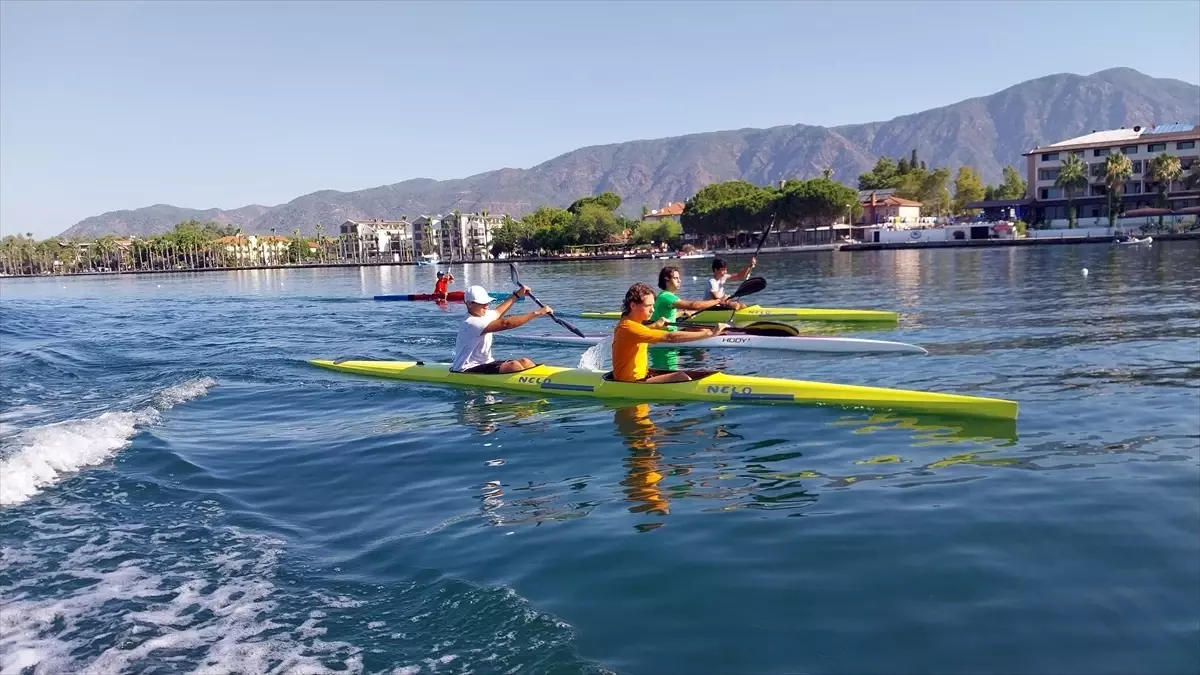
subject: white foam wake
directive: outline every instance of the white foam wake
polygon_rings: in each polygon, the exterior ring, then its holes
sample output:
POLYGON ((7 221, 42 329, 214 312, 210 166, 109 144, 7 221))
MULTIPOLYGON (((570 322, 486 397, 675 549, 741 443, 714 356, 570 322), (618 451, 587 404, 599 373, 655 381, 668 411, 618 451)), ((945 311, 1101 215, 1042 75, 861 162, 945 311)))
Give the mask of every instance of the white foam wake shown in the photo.
POLYGON ((5 441, 4 446, 16 448, 0 461, 0 506, 23 503, 44 488, 85 467, 101 464, 129 445, 140 429, 159 422, 162 412, 176 405, 204 395, 217 381, 212 378, 204 377, 179 384, 156 393, 150 406, 132 411, 107 412, 96 417, 62 422, 30 428, 5 441))
POLYGON ((612 345, 612 336, 608 335, 601 341, 590 347, 581 355, 578 368, 595 372, 607 372, 611 367, 612 345))

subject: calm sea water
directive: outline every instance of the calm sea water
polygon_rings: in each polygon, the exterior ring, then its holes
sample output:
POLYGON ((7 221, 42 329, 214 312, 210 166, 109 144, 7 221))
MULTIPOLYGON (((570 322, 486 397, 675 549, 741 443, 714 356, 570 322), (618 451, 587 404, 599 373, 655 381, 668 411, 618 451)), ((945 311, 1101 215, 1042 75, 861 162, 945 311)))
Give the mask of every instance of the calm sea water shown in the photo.
MULTIPOLYGON (((764 256, 759 270, 771 284, 757 299, 763 305, 889 308, 904 313, 897 330, 853 334, 922 343, 930 356, 783 356, 766 352, 685 352, 682 358, 739 372, 1006 397, 1022 404, 1016 431, 836 409, 702 404, 615 407, 598 401, 482 392, 360 378, 311 368, 308 358, 448 359, 461 306, 372 302, 373 294, 427 291, 434 277, 427 267, 0 281, 0 672, 120 672, 581 673, 1196 673, 1200 649, 1200 245, 1180 241, 1136 250, 1094 246, 764 256)), ((630 282, 652 281, 658 267, 650 261, 527 266, 526 281, 561 312, 614 308, 630 282)), ((581 350, 498 341, 497 352, 574 365, 581 350)), ((474 266, 458 270, 460 283, 508 287, 504 267, 474 266)), ((701 295, 707 260, 685 262, 686 294, 701 295)))

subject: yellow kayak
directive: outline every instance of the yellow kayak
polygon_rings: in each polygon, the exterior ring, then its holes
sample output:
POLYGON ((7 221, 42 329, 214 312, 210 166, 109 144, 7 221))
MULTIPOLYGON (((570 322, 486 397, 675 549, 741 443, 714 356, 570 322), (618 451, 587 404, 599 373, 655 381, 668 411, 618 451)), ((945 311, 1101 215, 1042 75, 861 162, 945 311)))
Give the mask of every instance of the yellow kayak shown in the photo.
POLYGON ((784 379, 734 375, 716 372, 690 382, 657 384, 616 382, 594 371, 543 365, 519 373, 496 375, 452 373, 448 364, 426 364, 421 362, 351 361, 312 360, 310 364, 329 369, 362 375, 412 381, 519 391, 541 395, 556 394, 620 400, 669 402, 678 401, 740 402, 838 406, 898 410, 1012 420, 1017 418, 1018 404, 1014 401, 959 395, 784 379))
MULTIPOLYGON (((758 321, 780 321, 875 322, 898 323, 898 313, 889 311, 844 309, 800 308, 778 308, 750 305, 734 312, 732 323, 742 325, 758 321)), ((689 321, 695 323, 715 323, 729 321, 730 310, 706 310, 696 313, 689 321)), ((582 312, 580 318, 618 320, 620 316, 620 312, 582 312)))

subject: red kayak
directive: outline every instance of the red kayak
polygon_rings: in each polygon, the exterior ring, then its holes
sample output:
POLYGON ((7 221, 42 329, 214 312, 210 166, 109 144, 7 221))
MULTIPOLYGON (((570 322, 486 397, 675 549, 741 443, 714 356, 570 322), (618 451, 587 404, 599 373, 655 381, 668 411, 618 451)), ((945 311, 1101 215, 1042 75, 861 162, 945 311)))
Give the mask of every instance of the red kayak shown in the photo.
MULTIPOLYGON (((379 301, 433 301, 437 299, 433 294, 408 294, 404 295, 380 295, 374 296, 374 300, 379 301)), ((449 302, 464 302, 464 291, 452 291, 447 294, 446 300, 449 302)), ((502 300, 507 298, 512 294, 507 292, 490 292, 489 295, 496 300, 502 300)))

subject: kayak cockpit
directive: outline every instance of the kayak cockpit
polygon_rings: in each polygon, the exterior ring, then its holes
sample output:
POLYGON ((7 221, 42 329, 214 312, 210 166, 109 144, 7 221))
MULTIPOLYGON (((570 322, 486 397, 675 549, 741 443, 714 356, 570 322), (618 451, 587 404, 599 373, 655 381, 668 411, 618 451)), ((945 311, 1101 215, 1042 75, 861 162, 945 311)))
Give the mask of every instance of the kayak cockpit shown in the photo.
MULTIPOLYGON (((648 373, 647 377, 668 374, 672 372, 685 372, 691 377, 691 381, 699 381, 720 373, 720 371, 696 370, 678 371, 656 370, 650 369, 648 373)), ((602 376, 602 380, 610 382, 618 382, 612 378, 612 371, 607 371, 602 376)), ((669 383, 653 383, 641 381, 639 382, 629 382, 624 384, 680 384, 679 382, 669 383)))

